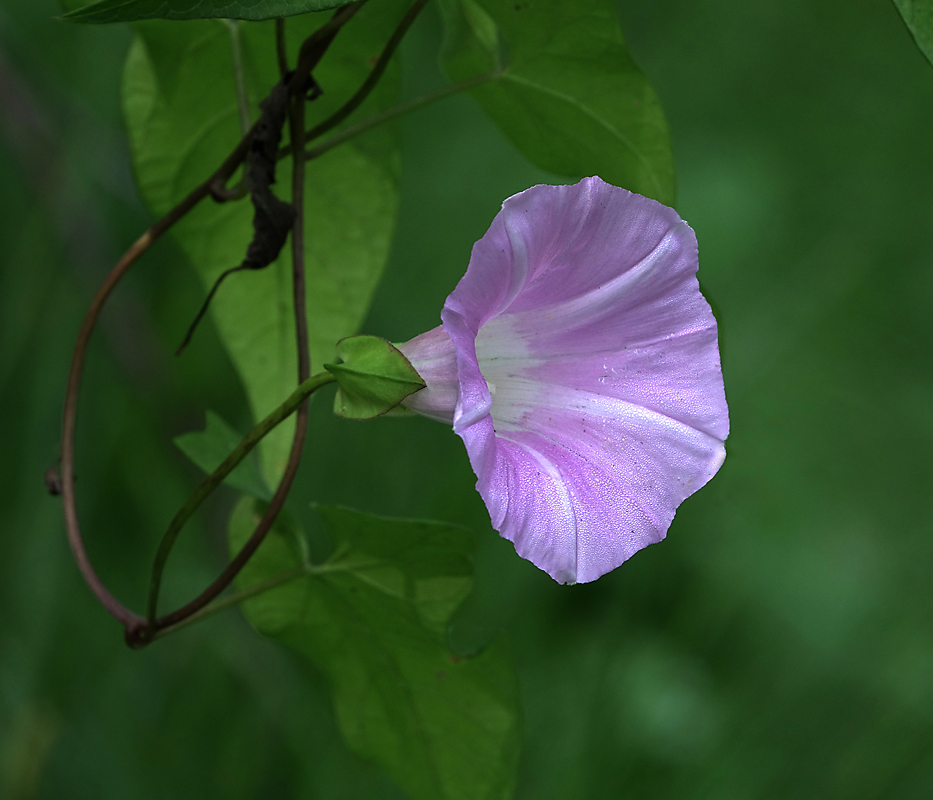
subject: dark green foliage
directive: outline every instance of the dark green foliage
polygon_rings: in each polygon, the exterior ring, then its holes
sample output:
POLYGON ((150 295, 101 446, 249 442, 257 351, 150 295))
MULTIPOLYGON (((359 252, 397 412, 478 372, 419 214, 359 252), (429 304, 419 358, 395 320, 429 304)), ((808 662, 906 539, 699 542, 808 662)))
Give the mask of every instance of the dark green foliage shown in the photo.
MULTIPOLYGON (((145 200, 155 214, 164 214, 222 162, 241 138, 231 55, 231 35, 242 32, 246 89, 253 109, 278 81, 272 23, 244 24, 234 30, 218 20, 185 23, 151 22, 138 24, 124 75, 124 104, 137 181, 145 200)), ((382 128, 333 151, 307 165, 305 213, 308 320, 313 369, 332 358, 335 341, 356 331, 364 316, 388 254, 398 200, 399 150, 391 130, 382 128)), ((273 409, 294 389, 297 379, 289 249, 262 271, 236 273, 228 277, 211 302, 210 313, 245 386, 257 420, 273 409)), ((325 94, 307 106, 309 127, 332 113, 362 82, 370 69, 369 58, 378 52, 406 4, 395 0, 381 0, 360 12, 336 40, 315 76, 325 94)), ((253 209, 247 201, 218 204, 206 200, 171 231, 208 289, 223 271, 242 263, 252 234, 253 209)), ((287 421, 260 444, 265 478, 274 484, 287 458, 293 422, 287 421)), ((398 74, 392 69, 357 115, 366 115, 392 104, 397 94, 398 74)), ((288 48, 293 57, 319 20, 305 17, 288 24, 288 48)), ((275 191, 287 200, 290 185, 291 157, 280 160, 275 191)))
MULTIPOLYGON (((317 508, 333 538, 334 553, 326 563, 315 567, 308 563, 301 532, 285 521, 279 523, 237 581, 244 589, 304 570, 301 575, 242 604, 243 611, 258 631, 298 651, 318 666, 330 680, 338 722, 350 748, 381 765, 416 800, 505 800, 511 796, 519 749, 518 691, 513 668, 505 643, 499 640, 469 659, 452 654, 446 642, 451 617, 471 589, 473 538, 468 531, 448 524, 377 517, 342 508, 322 506, 317 508)), ((235 553, 251 533, 261 514, 261 506, 246 498, 237 506, 230 524, 230 549, 235 553)))
POLYGON ((469 92, 526 157, 541 168, 569 177, 598 175, 607 181, 673 206, 675 198, 674 168, 667 123, 656 92, 628 54, 611 0, 441 0, 447 30, 442 65, 455 81, 489 71, 495 74, 488 82, 469 92))
POLYGON ((93 23, 132 22, 149 19, 188 20, 214 18, 225 18, 258 21, 336 8, 347 4, 354 0, 101 0, 67 14, 64 18, 74 22, 93 23))
MULTIPOLYGON (((208 411, 206 417, 206 426, 204 430, 184 434, 174 438, 175 444, 189 459, 206 473, 212 473, 240 442, 242 437, 219 416, 212 411, 208 411)), ((268 501, 272 494, 262 476, 254 456, 250 455, 239 464, 225 479, 225 483, 248 494, 268 501)))
POLYGON ((930 63, 933 64, 933 0, 893 0, 896 6, 900 12, 918 47, 930 63))
MULTIPOLYGON (((702 285, 718 309, 733 430, 722 474, 682 508, 668 538, 593 585, 560 588, 493 533, 462 446, 446 428, 418 418, 359 424, 335 418, 328 402, 314 404, 307 455, 290 502, 318 553, 327 542, 306 503, 351 504, 374 513, 458 521, 476 531, 475 588, 452 621, 451 639, 457 653, 473 652, 505 630, 518 667, 525 724, 516 800, 615 798, 761 800, 926 800, 933 795, 933 666, 929 452, 933 446, 933 241, 927 234, 933 214, 933 82, 892 3, 626 1, 618 6, 627 44, 663 100, 678 159, 678 208, 699 235, 702 285)), ((405 800, 406 793, 344 745, 327 682, 301 655, 260 636, 233 611, 131 653, 78 576, 62 529, 60 501, 47 496, 41 474, 58 458, 62 389, 75 336, 94 285, 153 218, 135 198, 117 97, 129 33, 123 26, 68 26, 51 20, 60 9, 48 0, 2 0, 0 14, 0 207, 0 541, 0 797, 42 800, 255 800, 405 800)), ((245 432, 254 413, 212 319, 180 360, 169 357, 207 290, 170 237, 135 266, 93 340, 79 423, 78 500, 91 556, 118 598, 141 610, 149 562, 169 516, 194 486, 171 438, 201 425, 208 407, 245 432)), ((536 183, 562 179, 533 167, 468 98, 452 98, 401 120, 406 166, 394 248, 363 329, 400 342, 429 329, 503 198, 536 183)), ((180 539, 167 576, 166 605, 185 603, 214 578, 226 559, 227 493, 213 499, 180 539)), ((442 84, 435 67, 442 27, 429 6, 402 52, 406 99, 442 84)), ((231 246, 216 268, 239 263, 245 250, 231 246)), ((250 91, 254 103, 270 88, 256 81, 250 91)), ((232 104, 228 139, 239 134, 232 104)), ((315 367, 334 357, 330 341, 315 367)))

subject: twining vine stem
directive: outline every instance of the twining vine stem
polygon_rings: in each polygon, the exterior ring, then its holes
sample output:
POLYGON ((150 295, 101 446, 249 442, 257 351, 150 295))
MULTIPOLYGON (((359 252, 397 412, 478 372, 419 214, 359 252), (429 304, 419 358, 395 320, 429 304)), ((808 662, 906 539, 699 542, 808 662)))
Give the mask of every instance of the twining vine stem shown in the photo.
POLYGON ((312 141, 338 125, 352 113, 366 98, 374 89, 399 45, 407 32, 429 0, 416 0, 404 16, 383 49, 376 63, 364 82, 354 95, 339 109, 329 117, 308 131, 303 141, 312 141))
MULTIPOLYGON (((149 606, 149 623, 138 644, 145 644, 155 631, 178 623, 203 609, 229 586, 258 548, 273 525, 287 498, 300 464, 308 422, 308 396, 304 395, 297 408, 295 430, 288 460, 282 477, 272 499, 252 535, 215 581, 193 600, 178 610, 155 620, 157 600, 158 582, 154 581, 149 606)), ((289 112, 290 134, 294 152, 292 171, 292 205, 295 212, 295 219, 292 231, 292 282, 298 358, 298 384, 304 384, 310 378, 310 364, 307 322, 304 252, 304 186, 305 180, 304 135, 305 92, 303 83, 301 90, 292 95, 289 112)), ((303 46, 302 54, 308 63, 312 60, 303 46)), ((177 532, 166 548, 165 559, 177 532)))
POLYGON ((226 596, 214 602, 173 625, 159 629, 152 637, 156 639, 208 617, 238 605, 246 600, 304 577, 321 576, 360 568, 360 563, 354 562, 351 567, 339 561, 331 561, 318 565, 308 563, 280 573, 260 582, 226 596))
POLYGON ((315 568, 308 566, 301 566, 231 594, 193 613, 176 623, 160 628, 153 633, 152 640, 158 639, 183 627, 237 605, 247 599, 275 588, 302 577, 316 572, 315 568))
MULTIPOLYGON (((329 372, 311 376, 307 324, 304 254, 304 195, 306 162, 378 124, 452 94, 499 77, 501 71, 483 74, 414 99, 358 123, 307 152, 304 145, 335 128, 357 109, 377 84, 401 40, 429 0, 416 0, 398 25, 362 86, 339 110, 307 132, 305 128, 305 104, 308 87, 313 85, 312 73, 341 28, 360 10, 367 0, 359 0, 337 10, 330 20, 302 43, 294 72, 288 72, 284 20, 276 20, 276 55, 281 75, 288 81, 290 146, 279 151, 278 156, 292 154, 292 205, 296 214, 292 230, 293 296, 296 326, 298 388, 282 405, 260 422, 212 474, 206 478, 175 516, 163 538, 154 561, 146 619, 134 613, 117 601, 96 574, 84 546, 78 519, 74 482, 75 438, 78 397, 89 341, 105 302, 124 275, 151 245, 208 195, 220 202, 245 196, 244 185, 231 190, 225 186, 245 160, 258 126, 253 125, 222 165, 215 172, 137 240, 107 276, 94 297, 80 329, 66 387, 63 422, 61 489, 69 542, 82 575, 102 605, 124 626, 127 642, 137 648, 169 632, 292 578, 328 568, 306 565, 288 574, 214 602, 236 577, 272 527, 290 491, 300 463, 308 422, 308 398, 312 392, 335 379, 329 372), (251 536, 214 582, 189 603, 162 617, 156 616, 163 569, 182 527, 206 497, 273 427, 296 411, 296 423, 291 449, 279 486, 251 536)), ((243 126, 249 122, 242 97, 238 97, 243 126)), ((234 40, 239 31, 231 30, 234 40)))
POLYGON ((320 144, 306 150, 305 155, 306 160, 312 160, 353 138, 369 130, 393 119, 452 95, 475 87, 501 76, 501 72, 495 71, 477 75, 459 82, 448 85, 401 103, 385 111, 367 118, 346 128, 341 132, 330 137, 320 144))
MULTIPOLYGON (((416 0, 399 23, 364 82, 354 95, 330 116, 305 133, 305 141, 310 142, 337 126, 355 110, 374 89, 399 45, 410 27, 429 0, 416 0)), ((281 147, 277 155, 280 160, 291 153, 291 147, 281 147)))
POLYGON ((220 168, 142 235, 130 248, 106 277, 94 297, 79 330, 66 387, 64 402, 61 459, 61 493, 69 543, 80 571, 94 594, 110 614, 122 623, 128 635, 145 627, 146 620, 127 609, 107 590, 93 568, 84 545, 78 517, 74 481, 76 424, 79 392, 89 341, 104 304, 123 276, 149 247, 180 219, 211 193, 211 187, 216 183, 225 184, 246 157, 251 134, 244 137, 220 168))
MULTIPOLYGON (((338 32, 339 26, 324 34, 325 26, 303 43, 299 57, 299 65, 289 83, 292 98, 289 111, 290 134, 296 156, 293 160, 292 181, 292 201, 295 217, 292 233, 293 293, 298 359, 298 380, 300 385, 310 378, 310 365, 307 321, 304 258, 304 180, 305 168, 303 154, 305 88, 315 67, 338 32), (304 73, 304 79, 296 85, 295 77, 304 73)), ((132 646, 146 645, 157 630, 176 624, 204 608, 229 586, 261 544, 284 505, 299 467, 307 428, 308 402, 306 397, 298 407, 292 445, 284 471, 274 495, 252 535, 212 584, 191 601, 175 611, 162 617, 156 618, 161 571, 179 531, 164 540, 157 560, 158 572, 153 571, 146 627, 128 639, 132 646)), ((330 21, 342 20, 343 25, 359 10, 361 4, 341 8, 330 21)), ((280 62, 284 60, 284 35, 277 32, 276 39, 280 62)))
POLYGON ((160 545, 153 566, 150 590, 148 611, 150 627, 155 623, 156 627, 173 623, 157 620, 155 606, 158 596, 164 567, 175 540, 184 525, 202 503, 255 447, 264 437, 299 408, 313 392, 336 379, 331 373, 324 371, 304 380, 289 397, 251 430, 215 470, 199 486, 173 518, 160 545))
MULTIPOLYGON (((123 606, 107 589, 94 569, 85 547, 78 518, 75 485, 75 441, 78 401, 84 366, 90 339, 103 307, 120 280, 153 243, 204 199, 226 184, 246 157, 255 125, 217 170, 148 230, 132 245, 107 276, 97 291, 79 330, 65 391, 61 457, 61 493, 69 543, 79 569, 89 587, 108 612, 124 626, 127 639, 131 643, 144 641, 149 622, 123 606)), ((342 8, 303 44, 298 66, 289 87, 293 93, 303 91, 304 83, 341 27, 358 11, 362 3, 356 3, 342 8)), ((294 159, 303 164, 303 159, 294 159)))

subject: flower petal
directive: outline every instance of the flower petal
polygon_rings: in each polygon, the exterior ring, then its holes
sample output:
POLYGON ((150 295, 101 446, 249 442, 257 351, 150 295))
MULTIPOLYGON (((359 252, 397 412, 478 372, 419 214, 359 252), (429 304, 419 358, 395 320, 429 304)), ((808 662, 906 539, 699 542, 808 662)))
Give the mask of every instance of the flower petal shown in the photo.
POLYGON ((441 318, 456 353, 459 394, 453 417, 455 431, 463 438, 494 527, 515 543, 517 551, 561 582, 591 581, 617 566, 639 549, 664 537, 678 505, 713 476, 724 460, 728 418, 719 360, 715 319, 696 282, 697 252, 694 234, 671 208, 590 177, 573 186, 536 186, 506 201, 486 235, 475 245, 467 273, 449 297, 441 318))
POLYGON ((477 485, 493 515, 493 508, 507 510, 493 525, 515 544, 518 552, 563 582, 588 582, 615 568, 640 549, 663 538, 678 504, 712 478, 726 455, 721 441, 706 433, 637 404, 587 392, 530 382, 510 385, 504 408, 518 413, 516 418, 494 417, 495 435, 480 445, 494 452, 488 457, 493 466, 477 485))
POLYGON ((457 367, 453 344, 441 326, 439 326, 405 343, 395 345, 406 357, 426 384, 425 388, 402 400, 403 405, 420 414, 434 420, 451 424, 459 390, 457 367))

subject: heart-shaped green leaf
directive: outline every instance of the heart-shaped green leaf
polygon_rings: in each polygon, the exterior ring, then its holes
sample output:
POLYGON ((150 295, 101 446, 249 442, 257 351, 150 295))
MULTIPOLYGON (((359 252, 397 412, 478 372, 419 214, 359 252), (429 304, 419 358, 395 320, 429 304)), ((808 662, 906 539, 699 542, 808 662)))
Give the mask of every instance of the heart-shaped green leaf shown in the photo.
MULTIPOLYGON (((294 649, 317 665, 330 680, 339 726, 350 748, 386 770, 415 800, 508 800, 514 783, 520 745, 518 688, 509 652, 501 639, 476 656, 459 658, 450 652, 445 638, 450 619, 471 589, 473 540, 469 531, 443 523, 376 517, 347 509, 323 506, 318 509, 335 541, 334 555, 322 566, 310 566, 304 558, 300 532, 288 520, 279 521, 236 581, 241 588, 276 585, 241 604, 246 617, 259 632, 294 649)), ((244 497, 230 522, 230 550, 236 552, 254 528, 264 505, 244 497)))
POLYGON ((612 0, 442 0, 446 30, 442 65, 454 81, 489 72, 492 77, 469 92, 529 160, 548 171, 577 178, 596 174, 611 183, 673 205, 675 196, 673 157, 667 123, 656 93, 627 51, 612 0))
MULTIPOLYGON (((233 36, 242 36, 243 88, 250 101, 253 122, 258 117, 257 104, 279 80, 273 23, 228 23, 203 19, 182 25, 161 21, 137 23, 124 74, 124 107, 137 181, 144 199, 156 215, 163 215, 221 164, 242 136, 232 55, 233 36)), ((307 163, 305 199, 307 307, 312 369, 331 359, 335 342, 359 329, 388 256, 397 207, 401 152, 393 128, 379 127, 307 163)), ((227 278, 212 301, 209 312, 244 384, 256 421, 272 411, 297 385, 297 363, 292 303, 290 246, 264 270, 237 273, 227 278)), ((407 0, 380 0, 364 7, 334 41, 314 75, 325 93, 307 106, 308 126, 316 124, 339 108, 371 72, 371 62, 404 12, 407 0)), ((248 200, 218 204, 206 199, 171 230, 208 291, 220 273, 242 262, 253 231, 253 209, 248 200)), ((294 422, 288 419, 259 444, 263 475, 274 486, 287 460, 294 422)), ((398 93, 398 70, 393 63, 374 92, 346 124, 393 105, 398 93)), ((321 20, 301 16, 287 24, 287 51, 293 56, 321 20)), ((279 161, 276 194, 289 200, 291 158, 279 161)), ((178 321, 178 341, 182 336, 191 319, 178 321)), ((199 346, 196 334, 190 347, 199 346)))

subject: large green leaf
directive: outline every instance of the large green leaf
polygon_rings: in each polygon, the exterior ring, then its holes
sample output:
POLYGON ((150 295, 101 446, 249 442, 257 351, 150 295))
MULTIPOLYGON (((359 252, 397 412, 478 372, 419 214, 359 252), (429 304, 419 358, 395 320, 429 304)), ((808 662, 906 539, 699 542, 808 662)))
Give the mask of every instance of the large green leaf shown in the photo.
POLYGON ((933 64, 933 0, 893 0, 902 16, 918 47, 931 64, 933 64))
POLYGON ((675 197, 674 167, 668 129, 661 105, 651 85, 627 52, 612 0, 442 0, 447 35, 441 62, 452 79, 459 80, 490 71, 497 75, 470 93, 530 161, 551 172, 576 177, 597 174, 607 181, 672 205, 675 197))
MULTIPOLYGON (((351 749, 382 766, 415 800, 503 800, 511 796, 520 744, 517 684, 509 653, 501 640, 474 657, 460 659, 449 651, 445 637, 451 616, 471 589, 473 536, 463 529, 440 523, 377 517, 342 508, 322 506, 318 508, 334 538, 334 554, 324 566, 308 566, 303 541, 293 522, 279 522, 237 580, 243 589, 298 572, 301 576, 246 601, 242 609, 255 629, 308 657, 329 677, 340 729, 351 749)), ((264 506, 246 498, 236 508, 230 524, 231 552, 238 549, 253 530, 264 506)))
POLYGON ((226 18, 256 21, 336 8, 348 4, 354 0, 100 0, 63 16, 67 20, 85 23, 133 22, 150 19, 185 20, 215 18, 226 18))
MULTIPOLYGON (((182 25, 157 21, 139 23, 124 73, 124 104, 137 179, 144 199, 156 214, 161 216, 220 165, 241 137, 231 57, 231 25, 242 31, 245 83, 255 121, 257 104, 277 80, 273 23, 223 23, 219 21, 195 21, 182 25)), ((398 201, 399 152, 397 139, 391 129, 379 128, 308 163, 306 182, 306 253, 308 314, 313 368, 332 358, 334 342, 356 332, 364 317, 388 254, 398 201)), ((262 418, 294 390, 297 375, 288 246, 275 264, 261 271, 235 273, 221 287, 210 306, 213 319, 243 381, 256 419, 262 418)), ((325 94, 307 107, 309 126, 335 110, 361 83, 406 4, 400 0, 381 0, 364 8, 337 38, 315 74, 325 94)), ((207 288, 223 270, 241 263, 252 232, 252 207, 248 200, 219 205, 208 199, 171 230, 207 288)), ((261 457, 266 480, 274 484, 287 458, 293 422, 288 420, 261 443, 261 457)), ((394 67, 351 121, 392 104, 397 96, 398 72, 394 67)), ((293 56, 313 26, 303 17, 288 23, 288 50, 293 56)), ((279 161, 277 194, 288 198, 291 159, 279 161)), ((179 340, 190 320, 178 320, 179 340)))

